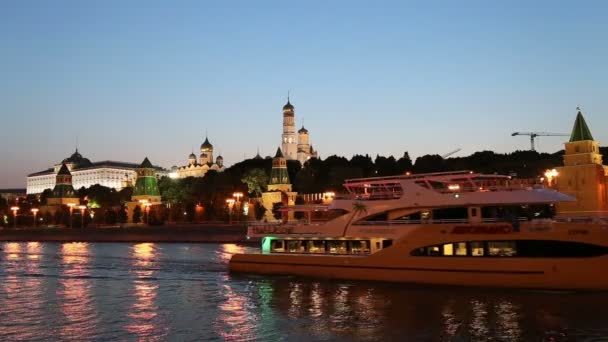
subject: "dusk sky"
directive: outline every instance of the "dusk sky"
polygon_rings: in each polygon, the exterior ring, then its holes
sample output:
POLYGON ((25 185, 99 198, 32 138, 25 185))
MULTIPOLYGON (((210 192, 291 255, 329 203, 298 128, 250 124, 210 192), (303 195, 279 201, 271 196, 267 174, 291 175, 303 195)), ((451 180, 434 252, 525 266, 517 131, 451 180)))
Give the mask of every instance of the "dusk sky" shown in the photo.
MULTIPOLYGON (((228 166, 256 154, 258 145, 262 156, 273 154, 279 145, 282 131, 282 109, 289 89, 299 129, 303 121, 320 156, 361 154, 402 156, 408 150, 412 159, 425 154, 444 154, 461 147, 460 157, 482 150, 505 152, 530 148, 528 136, 511 137, 513 131, 540 131, 569 133, 580 105, 595 139, 608 146, 608 1, 433 1, 405 2, 305 1, 297 5, 292 2, 234 1, 4 1, 0 2, 0 111, 2 117, 0 187, 25 187, 27 174, 48 168, 72 154, 78 140, 79 151, 92 161, 109 160, 140 162, 146 157, 159 166, 184 165, 191 151, 197 153, 206 133, 228 166)), ((536 140, 539 152, 554 152, 562 148, 566 137, 541 137, 536 140)))

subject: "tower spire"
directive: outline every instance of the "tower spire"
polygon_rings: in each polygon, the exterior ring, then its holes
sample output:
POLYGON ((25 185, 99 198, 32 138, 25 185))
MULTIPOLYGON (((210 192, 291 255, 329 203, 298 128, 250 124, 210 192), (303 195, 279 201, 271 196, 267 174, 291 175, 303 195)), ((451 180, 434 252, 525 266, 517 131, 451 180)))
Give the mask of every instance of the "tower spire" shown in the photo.
POLYGON ((580 109, 580 107, 577 107, 577 114, 573 129, 571 135, 570 140, 568 141, 572 142, 576 141, 593 140, 593 138, 580 109))

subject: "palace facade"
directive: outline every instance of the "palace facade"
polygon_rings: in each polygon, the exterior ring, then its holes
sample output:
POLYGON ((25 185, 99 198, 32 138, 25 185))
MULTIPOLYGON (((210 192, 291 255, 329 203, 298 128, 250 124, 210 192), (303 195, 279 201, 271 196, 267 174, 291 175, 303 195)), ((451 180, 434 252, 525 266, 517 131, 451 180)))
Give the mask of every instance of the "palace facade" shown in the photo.
MULTIPOLYGON (((97 184, 119 190, 127 186, 131 186, 137 178, 136 168, 138 170, 139 164, 133 163, 110 161, 91 162, 88 158, 83 157, 77 149, 72 155, 51 168, 28 175, 27 179, 26 194, 37 194, 42 192, 47 189, 53 189, 56 184, 56 177, 64 163, 71 174, 73 187, 76 189, 83 187, 87 188, 93 185, 97 184)), ((156 177, 168 176, 169 171, 158 166, 154 166, 156 177)))

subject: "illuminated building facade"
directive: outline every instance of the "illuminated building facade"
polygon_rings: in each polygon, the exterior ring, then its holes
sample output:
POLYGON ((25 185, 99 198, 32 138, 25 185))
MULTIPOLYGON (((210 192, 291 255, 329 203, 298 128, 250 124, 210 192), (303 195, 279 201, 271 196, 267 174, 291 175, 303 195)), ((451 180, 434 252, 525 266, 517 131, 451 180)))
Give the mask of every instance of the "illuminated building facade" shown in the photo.
MULTIPOLYGON (((28 175, 27 179, 26 194, 37 194, 42 192, 47 189, 53 189, 56 184, 56 175, 64 164, 71 173, 73 187, 76 189, 83 187, 87 188, 93 185, 97 184, 119 190, 134 183, 137 177, 136 170, 140 165, 133 163, 109 161, 92 162, 88 159, 82 156, 77 149, 72 155, 61 162, 48 169, 28 175)), ((164 176, 168 176, 168 170, 154 165, 155 174, 157 178, 164 176)))
MULTIPOLYGON (((272 162, 272 168, 270 178, 267 187, 267 192, 262 193, 262 203, 266 210, 266 221, 274 221, 275 219, 272 212, 273 204, 279 202, 284 204, 282 205, 294 205, 297 194, 296 192, 292 192, 292 185, 289 178, 287 167, 287 161, 279 147, 272 162)), ((289 214, 293 217, 293 212, 289 214)))
POLYGON ((221 155, 216 158, 214 163, 213 154, 213 146, 206 137, 205 141, 201 144, 200 151, 200 156, 198 160, 195 154, 191 153, 189 156, 187 165, 175 168, 175 178, 200 177, 204 177, 209 170, 213 170, 218 172, 222 172, 225 170, 223 157, 221 155))

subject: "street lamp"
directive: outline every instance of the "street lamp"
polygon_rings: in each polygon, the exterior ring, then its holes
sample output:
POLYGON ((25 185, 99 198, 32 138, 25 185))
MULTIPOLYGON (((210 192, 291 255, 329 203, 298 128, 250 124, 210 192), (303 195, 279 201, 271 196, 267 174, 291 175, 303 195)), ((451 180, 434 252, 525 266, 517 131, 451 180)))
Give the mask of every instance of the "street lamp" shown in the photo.
POLYGON ((17 213, 20 208, 18 206, 14 206, 10 208, 13 212, 14 224, 14 228, 16 228, 17 213))
POLYGON ((72 217, 73 213, 73 209, 75 205, 75 203, 68 203, 67 206, 69 207, 69 211, 70 215, 69 222, 70 228, 73 228, 72 220, 74 219, 72 217))
POLYGON ((549 188, 550 187, 552 186, 552 180, 556 177, 558 176, 558 171, 555 169, 551 169, 553 170, 546 170, 546 172, 544 174, 547 180, 549 188))
POLYGON ((148 224, 148 220, 149 206, 151 205, 148 200, 143 199, 138 201, 142 206, 143 206, 145 218, 145 223, 148 224))
POLYGON ((228 206, 229 210, 229 224, 231 224, 232 223, 231 218, 232 213, 232 209, 234 205, 235 201, 233 198, 228 198, 230 199, 226 199, 226 202, 228 206))
POLYGON ((37 214, 39 210, 38 208, 32 208, 31 211, 33 213, 34 217, 34 227, 36 227, 36 220, 37 214))
POLYGON ((240 198, 244 197, 242 192, 235 192, 234 194, 233 192, 233 197, 236 198, 236 203, 237 217, 237 221, 240 221, 240 210, 241 206, 240 203, 240 198))
POLYGON ((149 222, 149 216, 150 208, 152 204, 147 202, 144 205, 146 216, 146 223, 148 226, 149 222))
POLYGON ((77 208, 81 210, 81 228, 84 228, 84 211, 85 211, 87 207, 85 205, 81 205, 77 208))

